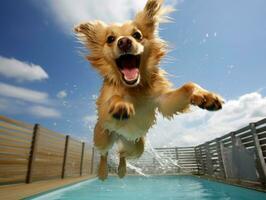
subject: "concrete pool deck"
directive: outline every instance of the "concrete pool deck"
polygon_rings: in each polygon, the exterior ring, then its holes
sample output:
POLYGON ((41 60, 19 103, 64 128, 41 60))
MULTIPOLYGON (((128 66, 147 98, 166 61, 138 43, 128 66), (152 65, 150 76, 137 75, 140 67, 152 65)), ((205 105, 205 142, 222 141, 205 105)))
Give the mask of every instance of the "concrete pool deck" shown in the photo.
POLYGON ((34 182, 29 184, 22 183, 20 184, 6 185, 0 186, 0 198, 4 200, 15 200, 22 199, 38 194, 63 187, 66 186, 86 180, 96 177, 94 176, 84 176, 82 177, 70 178, 62 179, 50 180, 34 182))

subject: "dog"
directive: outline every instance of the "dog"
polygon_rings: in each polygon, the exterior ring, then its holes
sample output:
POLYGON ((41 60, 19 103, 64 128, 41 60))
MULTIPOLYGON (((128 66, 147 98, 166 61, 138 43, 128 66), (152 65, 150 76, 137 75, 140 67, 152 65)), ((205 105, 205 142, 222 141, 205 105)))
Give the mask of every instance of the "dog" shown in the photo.
POLYGON ((96 103, 97 104, 98 116, 94 131, 94 145, 101 154, 98 172, 99 179, 104 180, 108 177, 108 167, 107 162, 108 152, 115 142, 119 143, 119 156, 118 177, 123 178, 126 173, 126 159, 137 158, 141 156, 144 150, 145 137, 150 127, 155 124, 157 111, 165 117, 170 119, 176 114, 182 113, 187 111, 191 104, 210 111, 215 111, 222 108, 223 100, 219 95, 208 91, 196 84, 192 82, 187 83, 177 89, 173 89, 172 85, 165 77, 165 72, 158 67, 161 60, 167 52, 167 46, 165 42, 158 37, 158 25, 172 9, 162 5, 164 0, 148 0, 143 10, 139 12, 133 20, 120 24, 109 24, 99 21, 92 21, 80 24, 75 27, 75 32, 78 39, 86 46, 90 53, 86 58, 99 73, 103 79, 103 85, 96 103))

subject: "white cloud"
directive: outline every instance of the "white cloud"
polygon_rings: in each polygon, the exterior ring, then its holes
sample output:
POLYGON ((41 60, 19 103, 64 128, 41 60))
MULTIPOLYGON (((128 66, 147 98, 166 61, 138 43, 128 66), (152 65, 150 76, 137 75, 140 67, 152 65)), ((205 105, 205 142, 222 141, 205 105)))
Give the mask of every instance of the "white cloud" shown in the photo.
POLYGON ((93 133, 95 125, 97 120, 97 116, 95 115, 88 115, 84 116, 82 120, 84 128, 88 129, 91 133, 92 131, 93 133))
POLYGON ((262 97, 261 93, 255 92, 253 93, 246 94, 236 99, 227 101, 224 106, 222 110, 217 112, 210 112, 202 110, 196 108, 194 112, 184 114, 177 116, 171 121, 164 119, 160 116, 158 118, 157 124, 151 129, 148 136, 153 146, 185 146, 196 145, 221 136, 230 132, 238 129, 247 125, 251 122, 254 122, 266 117, 266 97, 262 97))
POLYGON ((13 78, 17 80, 18 81, 38 81, 46 79, 48 79, 49 76, 48 75, 41 66, 33 64, 20 61, 14 58, 7 58, 0 56, 0 75, 2 75, 8 78, 13 78))
MULTIPOLYGON (((102 1, 94 0, 78 0, 74 1, 68 0, 47 0, 46 2, 49 9, 51 10, 57 21, 63 28, 63 29, 68 31, 72 30, 75 25, 83 21, 94 20, 99 19, 97 20, 102 20, 106 22, 122 22, 130 19, 134 16, 136 12, 144 7, 146 0, 139 0, 135 1, 129 0, 112 0, 114 1, 106 0, 100 0, 102 1)), ((175 5, 184 0, 166 0, 166 4, 175 5)))
POLYGON ((1 111, 6 110, 8 109, 9 105, 9 101, 5 100, 7 99, 2 99, 1 97, 0 102, 0 109, 1 111))
POLYGON ((43 106, 33 106, 29 108, 29 113, 37 117, 46 118, 59 118, 61 116, 60 112, 52 108, 47 107, 43 106))
POLYGON ((48 94, 46 93, 28 89, 11 85, 3 83, 0 82, 0 96, 9 97, 26 101, 36 103, 47 103, 48 101, 48 94))
POLYGON ((95 124, 96 120, 97 120, 97 116, 95 115, 88 115, 84 116, 82 120, 85 127, 90 127, 95 124))
POLYGON ((53 108, 47 107, 46 106, 32 105, 32 103, 14 99, 4 98, 0 98, 0 112, 5 115, 6 114, 17 115, 21 115, 25 116, 26 115, 30 115, 35 117, 44 118, 59 118, 61 115, 61 113, 57 110, 53 108))
POLYGON ((66 91, 67 90, 62 90, 57 93, 57 98, 62 99, 66 98, 68 95, 66 91))
POLYGON ((28 113, 27 112, 28 105, 23 102, 19 100, 10 99, 4 98, 0 98, 0 110, 1 114, 16 115, 24 113, 28 113))
POLYGON ((6 84, 0 82, 0 96, 2 96, 0 99, 0 111, 4 114, 11 114, 18 115, 16 114, 31 115, 36 117, 45 118, 58 118, 61 116, 60 112, 53 108, 39 105, 37 104, 45 104, 50 105, 51 103, 47 93, 37 91, 11 85, 6 84))

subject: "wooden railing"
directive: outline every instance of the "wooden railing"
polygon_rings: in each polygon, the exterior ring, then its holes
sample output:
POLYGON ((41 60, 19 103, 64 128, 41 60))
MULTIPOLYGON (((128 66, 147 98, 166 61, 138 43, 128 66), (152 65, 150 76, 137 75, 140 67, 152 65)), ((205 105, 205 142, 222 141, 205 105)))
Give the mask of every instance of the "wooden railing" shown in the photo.
POLYGON ((199 173, 205 175, 226 179, 235 179, 239 181, 251 181, 258 182, 264 184, 266 183, 266 119, 264 119, 255 123, 251 123, 247 126, 210 141, 195 147, 196 158, 197 160, 199 173))
MULTIPOLYGON (((77 140, 71 137, 47 129, 38 124, 32 125, 28 124, 2 116, 0 116, 0 184, 23 182, 29 183, 40 180, 82 176, 96 172, 99 156, 89 144, 77 140)), ((231 179, 242 181, 252 181, 266 185, 266 118, 262 120, 227 134, 223 136, 194 147, 155 148, 153 153, 157 154, 157 156, 149 152, 145 151, 142 157, 134 162, 135 166, 141 168, 144 173, 160 174, 185 172, 190 173, 196 173, 226 180, 231 179), (161 160, 168 160, 169 166, 161 166, 161 160)), ((117 165, 110 159, 110 172, 117 172, 117 165)), ((133 169, 128 169, 128 173, 135 173, 133 169)))
POLYGON ((195 155, 194 147, 175 147, 171 148, 155 148, 155 151, 160 155, 162 159, 167 159, 171 158, 172 161, 177 161, 177 165, 172 165, 172 167, 175 167, 177 172, 182 173, 192 173, 197 172, 197 165, 195 155))
POLYGON ((77 140, 71 137, 47 129, 38 124, 34 125, 35 126, 28 124, 2 116, 0 116, 0 184, 4 184, 22 182, 31 183, 32 181, 61 178, 82 176, 91 174, 93 169, 93 148, 88 144, 77 140))

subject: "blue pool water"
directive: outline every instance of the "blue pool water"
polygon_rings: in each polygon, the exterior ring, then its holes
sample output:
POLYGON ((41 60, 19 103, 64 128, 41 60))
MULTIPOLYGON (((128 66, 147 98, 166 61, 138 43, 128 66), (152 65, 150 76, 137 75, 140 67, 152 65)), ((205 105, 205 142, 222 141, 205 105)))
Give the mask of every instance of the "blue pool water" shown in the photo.
POLYGON ((123 179, 119 179, 115 177, 109 177, 107 181, 103 182, 96 180, 90 180, 45 194, 31 199, 40 200, 195 200, 266 200, 266 193, 258 192, 251 190, 206 180, 190 176, 157 176, 153 177, 127 177, 123 179))

